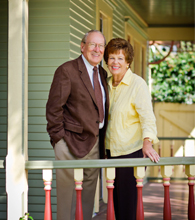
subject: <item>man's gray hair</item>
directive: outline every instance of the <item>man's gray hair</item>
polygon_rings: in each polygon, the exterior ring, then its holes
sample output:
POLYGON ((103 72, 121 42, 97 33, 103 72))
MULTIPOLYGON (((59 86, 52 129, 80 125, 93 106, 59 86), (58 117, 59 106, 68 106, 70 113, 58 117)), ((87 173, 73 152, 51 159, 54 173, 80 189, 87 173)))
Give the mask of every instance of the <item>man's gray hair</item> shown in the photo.
POLYGON ((106 46, 106 41, 105 37, 102 32, 101 32, 98 30, 90 30, 90 31, 86 33, 82 39, 81 43, 82 41, 82 43, 86 43, 86 42, 88 35, 89 34, 94 32, 99 33, 104 37, 104 41, 106 46))

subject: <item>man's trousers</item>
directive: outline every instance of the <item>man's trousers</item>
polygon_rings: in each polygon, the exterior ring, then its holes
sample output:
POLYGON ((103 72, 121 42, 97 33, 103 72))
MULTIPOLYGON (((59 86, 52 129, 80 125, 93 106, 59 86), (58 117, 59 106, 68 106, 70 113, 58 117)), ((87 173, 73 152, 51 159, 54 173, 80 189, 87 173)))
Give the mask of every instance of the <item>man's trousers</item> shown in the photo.
MULTIPOLYGON (((57 199, 57 220, 75 220, 76 200, 76 195, 74 177, 74 169, 56 169, 56 177, 57 199)), ((97 180, 99 172, 99 168, 85 168, 84 171, 82 189, 83 187, 82 194, 83 220, 91 220, 92 218, 94 203, 95 192, 97 183, 97 180)), ((55 156, 55 160, 86 160, 99 159, 99 138, 97 141, 91 151, 83 158, 79 158, 73 155, 69 150, 63 138, 54 146, 55 156)))

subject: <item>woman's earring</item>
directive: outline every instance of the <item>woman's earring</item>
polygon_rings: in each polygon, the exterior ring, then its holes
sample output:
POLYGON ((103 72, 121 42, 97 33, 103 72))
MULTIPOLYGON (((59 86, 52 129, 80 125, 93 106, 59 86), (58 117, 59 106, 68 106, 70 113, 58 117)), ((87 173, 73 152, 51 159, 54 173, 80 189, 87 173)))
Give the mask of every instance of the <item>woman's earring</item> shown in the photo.
POLYGON ((128 70, 129 66, 128 64, 126 68, 127 68, 128 70))

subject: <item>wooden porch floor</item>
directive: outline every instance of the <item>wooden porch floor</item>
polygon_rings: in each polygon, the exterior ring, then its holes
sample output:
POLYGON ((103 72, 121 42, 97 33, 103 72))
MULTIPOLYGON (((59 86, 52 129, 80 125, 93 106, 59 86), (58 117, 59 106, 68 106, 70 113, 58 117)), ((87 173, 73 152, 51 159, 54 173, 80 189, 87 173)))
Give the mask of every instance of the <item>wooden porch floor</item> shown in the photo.
MULTIPOLYGON (((142 195, 143 193, 144 214, 145 220, 163 220, 163 216, 164 196, 164 190, 163 183, 149 182, 144 185, 142 195)), ((183 181, 181 182, 171 182, 171 184, 169 188, 170 190, 171 210, 172 216, 172 220, 187 220, 188 218, 188 193, 189 187, 187 181, 183 181)), ((100 212, 92 219, 95 220, 106 220, 107 204, 106 204, 101 201, 100 204, 100 212)))

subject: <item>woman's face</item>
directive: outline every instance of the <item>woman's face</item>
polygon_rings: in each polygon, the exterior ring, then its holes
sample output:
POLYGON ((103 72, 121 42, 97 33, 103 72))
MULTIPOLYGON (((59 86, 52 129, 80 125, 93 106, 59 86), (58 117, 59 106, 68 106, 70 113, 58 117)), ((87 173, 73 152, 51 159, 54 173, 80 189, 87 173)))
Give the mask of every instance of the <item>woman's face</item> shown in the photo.
POLYGON ((108 59, 108 68, 111 73, 113 76, 116 75, 120 76, 121 74, 121 76, 125 74, 127 70, 127 66, 129 66, 129 63, 126 62, 125 57, 125 56, 122 50, 118 50, 120 51, 117 51, 117 53, 111 54, 109 54, 108 59))

